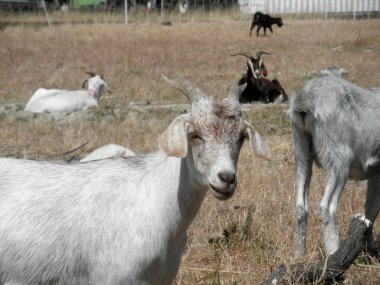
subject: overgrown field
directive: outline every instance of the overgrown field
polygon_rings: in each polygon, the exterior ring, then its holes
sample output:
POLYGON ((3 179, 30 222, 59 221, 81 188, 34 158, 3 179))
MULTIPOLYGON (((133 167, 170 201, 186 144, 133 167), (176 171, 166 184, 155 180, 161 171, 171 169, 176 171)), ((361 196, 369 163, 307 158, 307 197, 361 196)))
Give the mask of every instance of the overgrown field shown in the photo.
MULTIPOLYGON (((127 111, 131 102, 140 101, 153 105, 160 103, 186 103, 185 98, 165 83, 160 74, 189 79, 201 86, 207 93, 220 99, 226 96, 226 86, 240 77, 246 59, 229 55, 241 51, 255 52, 261 49, 272 54, 263 56, 270 78, 278 78, 290 96, 323 67, 334 65, 349 70, 349 80, 366 87, 380 86, 380 20, 323 20, 319 19, 299 20, 284 18, 284 26, 280 29, 274 26, 274 34, 266 37, 249 37, 250 18, 231 19, 227 16, 200 21, 192 19, 173 20, 170 26, 159 25, 159 21, 134 21, 127 26, 122 24, 108 24, 58 25, 51 28, 45 27, 21 26, 7 27, 0 31, 0 106, 16 103, 25 103, 38 87, 53 88, 79 89, 86 78, 84 71, 93 71, 104 75, 113 93, 102 96, 99 110, 92 110, 92 119, 45 120, 39 115, 29 119, 0 114, 0 156, 26 157, 36 159, 68 159, 61 155, 88 140, 88 146, 70 155, 76 160, 95 148, 108 143, 117 143, 128 147, 141 154, 156 149, 156 137, 183 109, 168 112, 164 109, 149 108, 149 111, 127 111)), ((243 147, 239 162, 238 176, 239 186, 233 198, 224 202, 217 201, 208 194, 198 215, 189 229, 189 239, 182 261, 176 284, 259 284, 280 263, 294 263, 295 227, 294 210, 295 196, 294 162, 291 149, 290 132, 286 105, 266 106, 254 104, 243 114, 257 129, 271 147, 272 161, 263 161, 252 157, 247 146, 243 147), (218 242, 225 228, 232 234, 228 242, 218 242)), ((323 191, 324 177, 320 170, 315 168, 310 197, 310 213, 306 262, 324 258, 320 224, 317 211, 323 191)), ((340 202, 338 221, 342 239, 353 214, 364 212, 365 182, 349 182, 340 202)), ((377 284, 380 279, 380 264, 364 265, 361 258, 347 271, 345 284, 377 284)), ((375 234, 380 242, 380 225, 375 223, 375 234)))

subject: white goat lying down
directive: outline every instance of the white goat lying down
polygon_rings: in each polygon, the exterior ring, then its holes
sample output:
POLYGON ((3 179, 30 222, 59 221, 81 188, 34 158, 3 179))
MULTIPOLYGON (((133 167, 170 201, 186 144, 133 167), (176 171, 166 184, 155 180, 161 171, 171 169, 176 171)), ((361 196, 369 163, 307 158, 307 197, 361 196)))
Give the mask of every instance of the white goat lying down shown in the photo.
MULTIPOLYGON (((326 177, 326 188, 319 210, 323 226, 324 244, 328 254, 334 253, 339 246, 339 234, 335 224, 336 220, 336 213, 340 196, 348 179, 363 180, 368 180, 368 187, 365 208, 365 217, 373 223, 378 215, 380 208, 380 96, 379 90, 364 89, 342 78, 343 72, 337 69, 325 72, 309 81, 302 90, 292 97, 291 107, 292 136, 296 166, 296 178, 297 198, 296 205, 297 227, 297 235, 296 256, 302 256, 306 250, 306 232, 308 209, 307 201, 312 173, 312 165, 314 160, 324 170, 326 177)), ((367 238, 368 247, 372 249, 372 225, 367 238)))
POLYGON ((96 149, 92 152, 82 159, 81 158, 80 162, 87 162, 91 161, 105 159, 110 158, 125 157, 133 156, 137 155, 131 150, 122 146, 114 144, 109 144, 104 146, 103 146, 96 149))
POLYGON ((25 110, 35 113, 52 112, 70 112, 87 109, 91 107, 99 107, 99 100, 102 94, 104 88, 109 92, 107 85, 102 76, 91 72, 87 72, 91 77, 83 82, 83 88, 87 82, 88 84, 88 90, 77 90, 73 91, 56 89, 47 89, 41 88, 35 91, 35 92, 26 105, 25 110))
POLYGON ((171 284, 177 273, 187 237, 186 232, 199 209, 208 190, 219 200, 226 200, 234 194, 237 185, 236 168, 241 147, 245 139, 249 139, 253 153, 260 157, 269 158, 269 150, 259 134, 242 117, 237 96, 232 96, 219 102, 208 96, 199 88, 183 81, 176 81, 166 78, 168 82, 185 94, 192 102, 191 113, 178 116, 158 138, 159 151, 143 156, 133 156, 123 159, 101 160, 82 164, 66 165, 35 161, 8 159, 0 159, 0 279, 2 284, 6 281, 19 282, 25 284, 138 284, 171 284))

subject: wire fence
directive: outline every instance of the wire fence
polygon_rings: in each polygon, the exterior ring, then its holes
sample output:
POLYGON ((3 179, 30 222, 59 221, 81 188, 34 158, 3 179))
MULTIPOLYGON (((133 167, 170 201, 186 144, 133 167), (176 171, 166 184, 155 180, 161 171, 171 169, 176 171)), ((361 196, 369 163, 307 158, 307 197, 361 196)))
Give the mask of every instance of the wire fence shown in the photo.
MULTIPOLYGON (((208 20, 212 17, 219 18, 219 15, 227 15, 227 17, 235 19, 240 19, 248 16, 240 12, 238 0, 167 0, 162 2, 159 0, 153 2, 144 0, 146 2, 137 2, 137 0, 131 0, 120 2, 116 2, 116 0, 109 0, 108 2, 90 3, 78 5, 73 0, 68 4, 64 3, 57 3, 39 0, 32 2, 21 2, 26 0, 18 0, 10 5, 8 1, 16 1, 14 0, 0 0, 0 27, 5 26, 21 24, 50 25, 84 23, 125 23, 125 24, 137 22, 160 22, 163 24, 169 24, 173 21, 177 21, 208 20)), ((99 1, 97 0, 86 0, 89 1, 99 1)))
POLYGON ((158 21, 164 24, 169 24, 173 21, 208 20, 212 17, 217 18, 224 14, 233 19, 246 19, 257 11, 266 13, 298 18, 303 17, 316 17, 329 18, 334 17, 358 19, 363 18, 380 18, 380 0, 249 0, 0 0, 0 27, 20 23, 35 23, 43 25, 53 25, 67 23, 126 23, 141 21, 158 21), (9 13, 12 16, 6 17, 9 13))
POLYGON ((0 0, 0 10, 26 11, 37 10, 46 5, 49 10, 62 10, 67 11, 71 10, 90 11, 124 11, 126 8, 131 9, 142 8, 146 11, 166 9, 172 12, 175 11, 184 14, 191 11, 200 9, 202 10, 223 9, 230 8, 234 6, 238 6, 239 0, 155 0, 44 0, 0 0))

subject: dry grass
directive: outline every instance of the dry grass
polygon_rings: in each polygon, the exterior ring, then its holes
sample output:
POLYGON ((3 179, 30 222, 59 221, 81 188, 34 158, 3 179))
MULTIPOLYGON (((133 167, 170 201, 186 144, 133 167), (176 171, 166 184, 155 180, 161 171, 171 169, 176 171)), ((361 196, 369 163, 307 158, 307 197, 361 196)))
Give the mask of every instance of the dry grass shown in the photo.
MULTIPOLYGON (((160 73, 192 79, 208 92, 219 98, 223 98, 228 83, 239 78, 245 59, 228 56, 235 52, 264 50, 273 53, 264 57, 270 76, 278 78, 290 95, 323 66, 335 65, 346 68, 350 72, 349 79, 363 86, 380 86, 380 21, 312 20, 286 20, 282 29, 274 28, 274 36, 248 38, 250 19, 233 20, 223 17, 200 22, 190 19, 173 19, 173 26, 160 26, 158 20, 134 21, 127 26, 119 24, 63 25, 51 28, 9 27, 0 32, 0 103, 25 102, 37 87, 79 88, 85 76, 83 71, 92 70, 104 74, 113 92, 113 96, 105 95, 101 101, 101 111, 114 105, 140 100, 186 102, 160 79, 160 73)), ((245 114, 248 120, 254 124, 271 146, 274 158, 268 162, 252 158, 245 145, 239 163, 239 188, 235 196, 227 202, 219 202, 208 195, 196 219, 189 229, 189 240, 177 280, 177 284, 259 284, 271 270, 281 263, 291 263, 295 244, 294 201, 294 164, 291 151, 289 126, 283 107, 258 107, 245 114), (222 243, 214 245, 207 243, 210 238, 221 237, 224 228, 234 233, 228 244, 222 243)), ((153 124, 160 119, 158 114, 148 114, 145 118, 138 121, 126 118, 103 121, 100 115, 98 120, 74 122, 69 124, 30 122, 4 118, 0 120, 0 149, 3 154, 41 158, 52 158, 89 140, 91 149, 109 142, 125 145, 139 152, 146 152, 155 149, 155 137, 167 124, 153 124)), ((324 180, 322 173, 316 168, 310 196, 311 217, 309 225, 308 256, 305 260, 314 260, 323 256, 320 225, 316 211, 321 198, 324 180)), ((338 221, 342 236, 354 213, 363 212, 365 184, 350 182, 341 200, 338 221)), ((376 284, 380 278, 380 270, 376 267, 353 266, 347 273, 347 284, 376 284)), ((380 236, 379 226, 375 226, 375 233, 380 236)))

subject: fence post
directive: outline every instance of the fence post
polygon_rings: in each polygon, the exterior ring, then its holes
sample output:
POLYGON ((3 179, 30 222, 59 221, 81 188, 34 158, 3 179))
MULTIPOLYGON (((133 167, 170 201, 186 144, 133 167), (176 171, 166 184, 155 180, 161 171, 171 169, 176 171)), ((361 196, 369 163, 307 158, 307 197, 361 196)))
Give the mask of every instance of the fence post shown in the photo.
POLYGON ((47 11, 46 4, 44 0, 41 0, 41 3, 44 10, 45 16, 47 20, 49 28, 50 26, 51 28, 51 23, 50 18, 47 11))
POLYGON ((164 0, 161 0, 161 13, 160 18, 161 24, 163 24, 164 18, 164 0))
POLYGON ((125 2, 125 23, 127 26, 128 22, 128 0, 123 1, 125 2))

